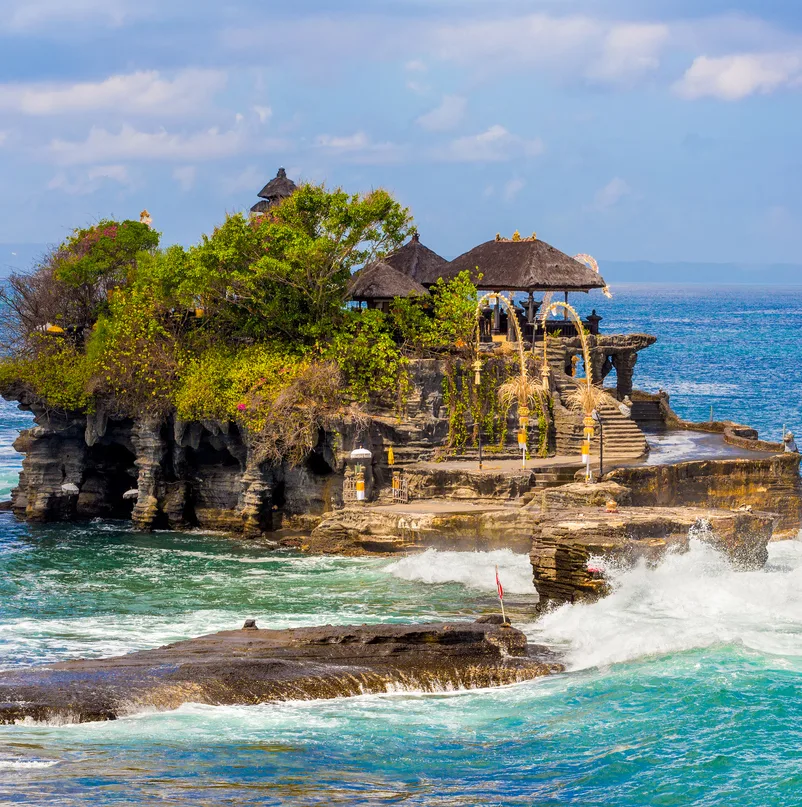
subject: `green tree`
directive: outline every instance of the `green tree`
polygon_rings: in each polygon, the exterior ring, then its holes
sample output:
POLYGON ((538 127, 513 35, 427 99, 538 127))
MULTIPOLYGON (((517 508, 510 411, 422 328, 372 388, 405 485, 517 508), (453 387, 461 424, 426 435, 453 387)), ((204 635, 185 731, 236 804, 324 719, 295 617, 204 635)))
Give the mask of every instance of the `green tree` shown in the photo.
POLYGON ((410 215, 385 190, 376 190, 364 195, 350 195, 339 189, 331 191, 319 186, 304 185, 264 216, 233 215, 189 253, 189 272, 183 288, 185 303, 191 294, 221 327, 255 337, 278 335, 312 342, 326 335, 342 318, 347 286, 353 270, 399 247, 410 231, 410 215))
POLYGON ((75 324, 85 326, 93 323, 105 307, 111 290, 126 284, 131 280, 139 253, 155 250, 159 243, 160 234, 143 223, 130 220, 119 222, 111 220, 101 220, 96 226, 76 230, 54 255, 54 278, 69 288, 74 299, 73 306, 79 319, 75 324))

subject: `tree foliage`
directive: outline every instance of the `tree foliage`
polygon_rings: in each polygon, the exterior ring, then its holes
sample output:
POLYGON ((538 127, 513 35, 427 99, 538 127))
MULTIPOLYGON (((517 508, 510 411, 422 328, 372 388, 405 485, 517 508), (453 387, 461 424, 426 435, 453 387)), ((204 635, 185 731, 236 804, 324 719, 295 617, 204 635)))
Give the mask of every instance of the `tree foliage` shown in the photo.
POLYGON ((200 244, 189 251, 186 278, 180 290, 185 304, 196 299, 210 318, 211 323, 226 331, 258 338, 278 335, 311 343, 325 335, 341 320, 347 285, 353 269, 398 247, 409 233, 410 215, 383 189, 361 196, 307 184, 263 216, 232 215, 210 236, 204 236, 200 244))
POLYGON ((449 356, 473 340, 477 291, 468 274, 436 283, 429 298, 395 300, 388 314, 375 310, 356 312, 346 308, 347 287, 353 271, 395 250, 412 231, 409 213, 382 189, 359 196, 307 184, 262 216, 232 215, 195 246, 158 249, 159 235, 142 222, 104 220, 91 227, 78 229, 29 274, 12 275, 1 294, 0 316, 8 358, 0 364, 0 387, 21 383, 46 406, 71 411, 90 411, 98 405, 119 416, 151 415, 192 420, 212 419, 239 423, 265 459, 299 458, 316 444, 318 431, 345 419, 360 420, 360 405, 403 401, 408 389, 408 356, 443 353, 449 356))

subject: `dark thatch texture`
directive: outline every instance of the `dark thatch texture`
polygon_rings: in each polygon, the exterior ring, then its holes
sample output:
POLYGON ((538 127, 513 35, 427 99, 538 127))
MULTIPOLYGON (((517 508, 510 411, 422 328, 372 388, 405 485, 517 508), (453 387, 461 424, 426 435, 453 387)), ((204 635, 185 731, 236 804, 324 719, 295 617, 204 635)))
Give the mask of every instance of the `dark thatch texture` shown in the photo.
POLYGON ((419 296, 428 295, 428 291, 421 284, 384 262, 377 262, 363 268, 352 276, 348 289, 349 298, 355 300, 389 300, 396 297, 419 296))
POLYGON ((409 242, 387 258, 385 262, 391 266, 419 283, 429 285, 434 284, 442 274, 449 262, 421 243, 417 232, 409 242))
POLYGON ((297 189, 297 185, 291 180, 287 178, 285 169, 283 167, 279 169, 276 177, 267 183, 258 195, 262 199, 268 202, 259 202, 251 208, 251 212, 260 213, 266 212, 271 206, 292 195, 297 189))
POLYGON ((475 280, 477 272, 482 274, 482 279, 478 283, 479 288, 497 291, 587 291, 593 288, 604 288, 605 282, 601 275, 543 241, 538 240, 500 241, 493 240, 480 245, 451 261, 442 273, 449 279, 467 269, 475 280))
POLYGON ((263 214, 267 212, 274 204, 266 200, 261 200, 251 207, 250 212, 252 213, 263 214))

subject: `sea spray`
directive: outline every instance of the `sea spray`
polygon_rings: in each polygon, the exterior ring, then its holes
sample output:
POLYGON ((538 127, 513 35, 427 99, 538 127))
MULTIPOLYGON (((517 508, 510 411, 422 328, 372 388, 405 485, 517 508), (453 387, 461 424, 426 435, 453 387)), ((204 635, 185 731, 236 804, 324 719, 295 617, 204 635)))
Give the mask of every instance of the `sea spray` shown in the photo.
POLYGON ((531 640, 561 648, 570 669, 580 669, 720 645, 738 644, 763 653, 802 657, 802 544, 796 541, 771 544, 768 566, 759 571, 739 571, 723 554, 692 536, 688 553, 669 553, 657 566, 649 567, 644 561, 629 569, 608 567, 605 571, 613 586, 612 594, 596 603, 564 605, 525 629, 531 640))
POLYGON ((499 568, 499 577, 506 592, 523 595, 536 595, 531 564, 527 555, 515 553, 507 549, 483 552, 479 551, 460 552, 429 549, 422 553, 410 555, 387 566, 386 571, 401 579, 431 584, 458 583, 474 590, 496 592, 495 567, 499 568))

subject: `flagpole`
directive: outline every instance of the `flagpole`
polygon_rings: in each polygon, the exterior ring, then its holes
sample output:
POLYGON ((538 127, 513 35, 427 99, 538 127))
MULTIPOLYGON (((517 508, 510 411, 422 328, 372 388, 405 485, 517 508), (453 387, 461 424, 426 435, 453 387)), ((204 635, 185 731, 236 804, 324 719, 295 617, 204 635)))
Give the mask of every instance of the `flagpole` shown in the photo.
POLYGON ((503 590, 500 583, 498 575, 498 568, 496 565, 495 570, 496 576, 497 590, 501 606, 503 622, 503 625, 507 623, 503 601, 503 590))

